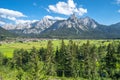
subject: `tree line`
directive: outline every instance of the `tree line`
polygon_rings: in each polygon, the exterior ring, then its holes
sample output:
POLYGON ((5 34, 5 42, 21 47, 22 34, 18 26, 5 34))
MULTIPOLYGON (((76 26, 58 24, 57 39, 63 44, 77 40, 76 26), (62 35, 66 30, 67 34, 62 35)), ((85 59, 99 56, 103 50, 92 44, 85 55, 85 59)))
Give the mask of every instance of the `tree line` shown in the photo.
POLYGON ((0 54, 0 66, 6 66, 10 68, 10 69, 14 69, 18 71, 18 72, 16 75, 16 79, 19 80, 48 80, 49 76, 58 77, 70 77, 76 80, 80 78, 84 78, 90 80, 104 80, 108 79, 115 80, 119 80, 120 78, 120 43, 116 45, 114 42, 107 45, 102 45, 98 46, 90 43, 90 41, 86 41, 88 42, 81 44, 83 45, 76 44, 74 41, 70 40, 69 39, 69 43, 66 45, 64 41, 65 40, 62 40, 60 46, 55 49, 53 48, 53 44, 51 40, 49 42, 48 40, 47 48, 43 48, 37 49, 34 47, 30 50, 20 49, 16 49, 13 54, 14 54, 12 58, 7 58, 0 54))

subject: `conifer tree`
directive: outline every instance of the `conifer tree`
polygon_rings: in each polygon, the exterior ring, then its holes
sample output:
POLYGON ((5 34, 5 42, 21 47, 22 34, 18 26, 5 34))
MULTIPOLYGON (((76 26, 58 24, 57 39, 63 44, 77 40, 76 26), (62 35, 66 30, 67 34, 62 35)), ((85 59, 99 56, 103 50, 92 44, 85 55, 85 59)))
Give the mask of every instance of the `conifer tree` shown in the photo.
POLYGON ((89 64, 91 63, 90 60, 90 51, 91 47, 89 41, 87 41, 86 45, 85 42, 82 46, 82 50, 81 51, 83 55, 83 59, 84 57, 83 62, 83 69, 84 67, 83 77, 89 78, 90 79, 91 72, 90 74, 91 71, 90 70, 91 65, 89 64))
POLYGON ((54 76, 55 74, 56 69, 55 71, 55 66, 54 62, 55 64, 54 57, 54 51, 52 41, 49 40, 47 46, 47 48, 45 58, 45 62, 47 75, 48 75, 54 76))
POLYGON ((3 55, 0 51, 0 67, 2 65, 3 59, 3 55))
POLYGON ((101 78, 102 80, 104 76, 105 78, 105 62, 104 58, 106 53, 106 48, 105 50, 106 46, 101 46, 101 44, 98 48, 98 65, 99 71, 99 75, 101 78))
POLYGON ((57 46, 55 53, 55 60, 56 72, 57 76, 62 76, 62 72, 61 61, 62 58, 59 50, 57 46))
POLYGON ((41 61, 45 61, 45 59, 46 49, 42 47, 42 49, 41 47, 38 53, 39 57, 39 58, 41 61))
POLYGON ((31 79, 34 80, 43 80, 41 78, 43 77, 41 77, 43 73, 44 75, 42 68, 43 65, 39 58, 38 54, 38 50, 34 47, 33 47, 30 52, 30 60, 28 64, 28 65, 30 69, 29 70, 30 76, 31 74, 31 79))
POLYGON ((90 70, 91 76, 91 80, 95 80, 98 79, 99 76, 98 73, 97 65, 96 64, 98 60, 97 53, 97 49, 95 45, 91 48, 90 53, 90 64, 89 62, 90 66, 90 70))
POLYGON ((117 48, 117 52, 115 58, 116 56, 116 68, 114 76, 115 79, 118 80, 120 79, 120 43, 119 43, 117 48))
POLYGON ((105 58, 106 64, 106 70, 109 76, 109 77, 113 78, 114 72, 116 71, 114 71, 116 67, 116 60, 115 53, 115 49, 113 45, 114 44, 109 44, 107 47, 107 53, 105 58))
POLYGON ((66 58, 69 58, 69 65, 68 63, 70 70, 70 72, 69 72, 71 76, 75 78, 78 77, 79 70, 80 66, 79 68, 79 63, 77 57, 77 52, 78 54, 77 50, 78 52, 78 46, 71 40, 70 39, 67 47, 67 53, 68 57, 66 58))
POLYGON ((27 58, 24 58, 25 57, 24 55, 26 55, 24 53, 27 52, 24 49, 21 49, 19 50, 18 49, 14 51, 13 61, 14 65, 16 68, 21 67, 22 68, 24 63, 25 63, 24 60, 27 58), (23 60, 23 59, 25 59, 23 60))
POLYGON ((65 62, 66 64, 65 60, 66 61, 65 57, 66 53, 66 46, 64 42, 64 40, 62 40, 60 48, 60 52, 59 50, 60 54, 59 52, 60 55, 58 55, 62 58, 59 60, 59 71, 58 69, 59 73, 61 73, 61 74, 64 78, 65 74, 65 62))

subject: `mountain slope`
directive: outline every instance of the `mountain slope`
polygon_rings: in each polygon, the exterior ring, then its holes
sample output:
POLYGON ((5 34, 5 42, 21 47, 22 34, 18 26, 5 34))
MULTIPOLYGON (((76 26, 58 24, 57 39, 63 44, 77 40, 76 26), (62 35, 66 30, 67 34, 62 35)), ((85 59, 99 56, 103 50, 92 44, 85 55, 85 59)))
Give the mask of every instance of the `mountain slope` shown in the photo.
POLYGON ((4 28, 14 33, 21 34, 40 34, 41 32, 42 31, 51 26, 55 21, 52 20, 45 17, 45 18, 42 19, 42 20, 34 22, 28 22, 23 24, 11 25, 5 25, 4 28))
POLYGON ((1 27, 0 28, 0 40, 7 37, 15 37, 17 35, 10 33, 10 32, 6 30, 1 27))
POLYGON ((109 26, 106 30, 108 30, 109 35, 110 39, 111 37, 114 38, 120 38, 120 21, 119 23, 113 24, 109 26))
POLYGON ((104 38, 103 33, 101 31, 101 29, 97 28, 103 26, 99 24, 92 19, 88 17, 78 19, 74 14, 70 16, 67 20, 57 21, 50 27, 42 32, 41 35, 42 36, 47 37, 58 38, 62 37, 63 38, 100 38, 98 37, 104 38), (102 34, 98 34, 101 33, 102 33, 102 34))

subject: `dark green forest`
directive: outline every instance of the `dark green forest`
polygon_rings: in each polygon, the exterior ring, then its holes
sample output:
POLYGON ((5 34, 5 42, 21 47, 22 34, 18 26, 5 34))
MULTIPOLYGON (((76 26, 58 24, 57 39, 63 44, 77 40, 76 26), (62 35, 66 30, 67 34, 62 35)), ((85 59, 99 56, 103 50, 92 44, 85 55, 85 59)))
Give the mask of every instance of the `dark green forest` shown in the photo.
POLYGON ((5 74, 10 73, 13 75, 13 79, 10 79, 13 80, 69 80, 66 78, 69 78, 71 80, 114 80, 120 80, 120 43, 116 44, 113 43, 115 42, 110 43, 107 45, 102 45, 98 46, 90 43, 90 41, 88 41, 85 43, 81 45, 76 44, 74 41, 70 40, 69 39, 69 43, 66 45, 64 41, 65 40, 62 40, 60 46, 55 49, 53 47, 52 41, 48 41, 47 48, 43 48, 37 49, 34 47, 30 50, 18 49, 14 51, 14 54, 12 58, 6 58, 1 52, 0 57, 0 68, 1 66, 0 73, 0 80, 4 80, 8 78, 8 80, 10 80, 5 74), (6 70, 8 71, 4 71, 4 67, 6 70))

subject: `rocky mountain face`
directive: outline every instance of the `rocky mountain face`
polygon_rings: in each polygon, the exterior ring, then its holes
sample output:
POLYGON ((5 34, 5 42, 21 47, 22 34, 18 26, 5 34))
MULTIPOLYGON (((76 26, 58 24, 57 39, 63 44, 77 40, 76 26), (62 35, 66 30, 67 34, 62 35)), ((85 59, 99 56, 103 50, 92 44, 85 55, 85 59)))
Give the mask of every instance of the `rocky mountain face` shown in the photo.
POLYGON ((47 18, 46 17, 42 19, 42 20, 34 22, 28 22, 23 24, 11 25, 5 25, 4 28, 12 32, 19 34, 40 34, 41 32, 42 31, 46 29, 52 25, 55 21, 47 18))
MULTIPOLYGON (((66 37, 69 38, 97 38, 96 32, 98 35, 98 30, 100 33, 100 29, 98 27, 102 26, 96 22, 92 19, 88 17, 82 18, 78 18, 74 15, 76 14, 74 14, 72 15, 66 20, 56 21, 53 25, 46 29, 47 30, 42 31, 40 35, 46 37, 50 37, 54 38, 58 37, 57 38, 61 37, 66 38, 66 37)), ((101 33, 100 36, 102 37, 101 33)))
POLYGON ((52 20, 47 18, 43 18, 42 20, 31 23, 20 24, 16 25, 10 25, 4 26, 4 28, 12 32, 19 34, 25 35, 29 35, 34 34, 34 36, 36 35, 43 38, 43 37, 46 38, 87 38, 91 39, 106 38, 120 38, 120 33, 119 35, 120 29, 120 23, 114 24, 109 26, 103 25, 100 24, 91 18, 89 17, 79 18, 78 19, 74 13, 73 15, 71 15, 68 19, 64 20, 52 20))

